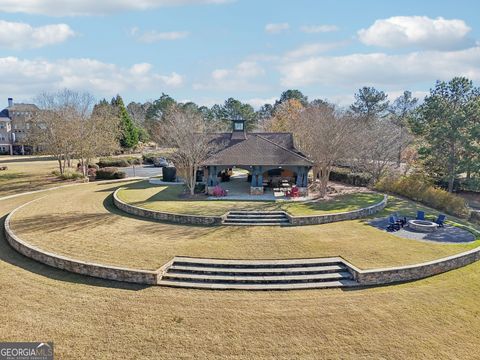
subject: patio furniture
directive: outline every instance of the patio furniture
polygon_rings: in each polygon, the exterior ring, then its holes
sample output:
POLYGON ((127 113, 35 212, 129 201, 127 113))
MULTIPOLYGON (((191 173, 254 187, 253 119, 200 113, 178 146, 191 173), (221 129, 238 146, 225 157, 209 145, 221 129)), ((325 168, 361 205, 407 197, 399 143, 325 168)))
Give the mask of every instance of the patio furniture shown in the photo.
POLYGON ((416 221, 417 220, 425 220, 425 212, 423 211, 419 211, 421 210, 417 211, 416 221))
POLYGON ((396 220, 393 215, 389 216, 388 222, 387 231, 396 231, 400 230, 401 227, 399 223, 398 224, 396 220))
POLYGON ((438 226, 439 227, 444 227, 444 223, 446 219, 446 215, 442 214, 439 214, 439 215, 435 221, 435 222, 438 226))
POLYGON ((407 221, 406 217, 403 217, 403 218, 398 215, 398 213, 393 213, 392 215, 397 223, 403 228, 403 227, 407 222, 407 221))

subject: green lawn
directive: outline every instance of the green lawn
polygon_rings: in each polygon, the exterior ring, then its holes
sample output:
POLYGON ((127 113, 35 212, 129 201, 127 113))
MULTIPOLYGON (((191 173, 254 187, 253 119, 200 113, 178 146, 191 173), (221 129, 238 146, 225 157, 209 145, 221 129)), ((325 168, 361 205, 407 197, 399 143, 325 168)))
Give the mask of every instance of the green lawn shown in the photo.
POLYGON ((145 181, 142 181, 125 186, 118 194, 120 199, 128 203, 144 208, 166 212, 186 214, 219 216, 231 210, 283 210, 288 212, 293 215, 304 215, 321 214, 354 210, 370 206, 379 202, 383 199, 383 195, 376 193, 358 193, 339 196, 331 200, 306 203, 300 202, 262 201, 239 201, 217 200, 186 200, 181 197, 184 191, 184 187, 180 185, 164 186, 152 185, 145 181))

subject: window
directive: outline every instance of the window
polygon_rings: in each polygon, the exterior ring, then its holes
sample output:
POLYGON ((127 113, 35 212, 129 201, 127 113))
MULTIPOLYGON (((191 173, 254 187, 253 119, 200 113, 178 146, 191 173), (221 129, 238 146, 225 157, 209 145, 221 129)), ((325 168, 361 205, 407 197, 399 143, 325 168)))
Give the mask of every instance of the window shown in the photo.
POLYGON ((244 125, 243 122, 235 122, 234 129, 238 131, 242 131, 244 129, 244 125))

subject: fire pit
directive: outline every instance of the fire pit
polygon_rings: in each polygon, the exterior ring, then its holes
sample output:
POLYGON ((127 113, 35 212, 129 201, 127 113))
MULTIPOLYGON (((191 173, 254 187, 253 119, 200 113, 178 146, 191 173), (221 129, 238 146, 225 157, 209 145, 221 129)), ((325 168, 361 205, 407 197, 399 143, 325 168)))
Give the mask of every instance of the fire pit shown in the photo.
POLYGON ((409 229, 420 232, 434 232, 438 227, 438 225, 434 222, 426 220, 410 220, 409 219, 408 224, 409 229))

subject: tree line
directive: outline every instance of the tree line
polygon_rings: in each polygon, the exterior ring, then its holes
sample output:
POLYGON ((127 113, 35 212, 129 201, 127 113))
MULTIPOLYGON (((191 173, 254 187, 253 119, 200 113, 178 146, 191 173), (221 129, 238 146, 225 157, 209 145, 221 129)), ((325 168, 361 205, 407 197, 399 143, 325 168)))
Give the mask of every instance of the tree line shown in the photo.
POLYGON ((340 107, 322 99, 309 100, 300 90, 291 89, 283 92, 274 104, 265 104, 256 111, 251 105, 229 97, 224 103, 206 107, 191 102, 181 103, 164 93, 155 101, 143 103, 131 102, 126 107, 120 94, 109 101, 104 99, 96 104, 90 94, 65 90, 54 93, 45 93, 38 96, 37 103, 42 111, 38 124, 31 133, 30 144, 42 144, 44 150, 57 158, 61 173, 72 158, 78 159, 84 172, 93 157, 118 151, 132 151, 141 144, 153 141, 161 145, 181 149, 185 158, 176 160, 197 169, 202 159, 214 150, 203 142, 208 142, 208 133, 230 131, 231 119, 239 116, 245 119, 247 131, 293 132, 297 148, 314 160, 314 176, 318 181, 320 194, 325 192, 328 179, 333 167, 342 164, 369 174, 375 183, 394 167, 406 173, 413 164, 435 182, 443 184, 452 192, 456 179, 463 174, 467 179, 480 177, 480 90, 467 78, 457 77, 447 82, 439 80, 422 101, 412 96, 412 92, 406 91, 391 102, 386 93, 373 87, 363 87, 354 94, 354 101, 349 107, 340 107), (198 134, 204 134, 202 142, 198 134), (196 136, 197 142, 189 139, 196 136))

